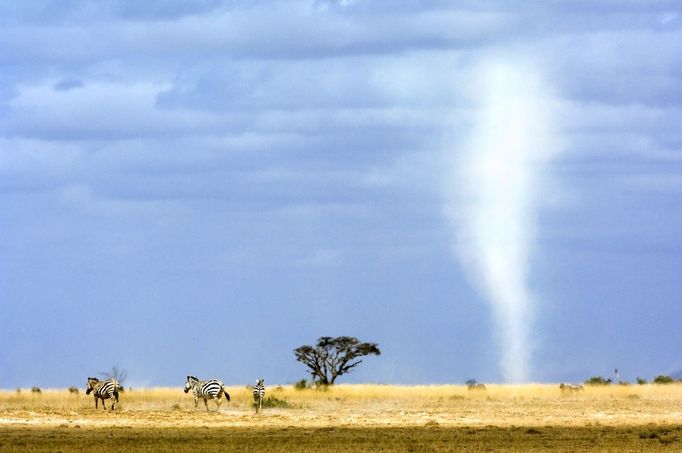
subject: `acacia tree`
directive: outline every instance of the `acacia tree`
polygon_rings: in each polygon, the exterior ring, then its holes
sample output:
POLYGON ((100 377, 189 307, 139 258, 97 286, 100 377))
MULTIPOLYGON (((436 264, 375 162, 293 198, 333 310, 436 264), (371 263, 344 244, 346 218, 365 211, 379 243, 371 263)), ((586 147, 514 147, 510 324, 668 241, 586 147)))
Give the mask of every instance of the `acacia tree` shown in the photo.
POLYGON ((342 336, 337 338, 327 337, 320 337, 315 346, 305 345, 299 347, 294 350, 295 357, 308 368, 314 382, 323 385, 333 385, 338 377, 348 373, 363 361, 358 358, 370 355, 380 355, 381 353, 376 343, 364 343, 353 337, 342 336))

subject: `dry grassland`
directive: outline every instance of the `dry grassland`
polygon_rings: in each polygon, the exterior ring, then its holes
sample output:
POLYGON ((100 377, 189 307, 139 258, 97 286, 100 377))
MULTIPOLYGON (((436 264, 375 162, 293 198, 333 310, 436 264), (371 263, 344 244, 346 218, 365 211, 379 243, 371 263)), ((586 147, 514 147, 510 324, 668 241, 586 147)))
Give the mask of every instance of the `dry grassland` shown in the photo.
POLYGON ((65 390, 45 390, 40 394, 32 394, 27 388, 18 394, 14 391, 0 391, 0 451, 102 451, 117 448, 135 451, 189 450, 196 451, 428 451, 540 451, 549 449, 561 451, 682 451, 682 384, 665 385, 588 387, 582 392, 566 395, 555 385, 489 385, 486 391, 472 392, 463 386, 417 386, 341 385, 325 390, 295 390, 291 386, 269 387, 267 395, 286 402, 286 407, 268 408, 256 416, 251 406, 250 390, 244 387, 230 387, 232 401, 217 411, 214 403, 210 403, 208 414, 202 404, 195 410, 192 396, 183 393, 181 388, 160 388, 126 391, 116 412, 95 410, 92 396, 70 394, 65 390))

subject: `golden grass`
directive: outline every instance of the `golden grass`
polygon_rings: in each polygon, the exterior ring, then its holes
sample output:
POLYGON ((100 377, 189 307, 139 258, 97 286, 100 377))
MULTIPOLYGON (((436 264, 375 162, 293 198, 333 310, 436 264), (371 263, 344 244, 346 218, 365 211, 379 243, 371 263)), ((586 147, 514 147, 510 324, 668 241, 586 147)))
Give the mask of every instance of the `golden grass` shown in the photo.
POLYGON ((325 451, 325 442, 310 441, 310 436, 336 443, 328 451, 371 450, 372 440, 387 442, 391 450, 400 450, 412 440, 416 442, 414 451, 424 450, 447 451, 449 443, 463 441, 469 450, 488 449, 519 451, 547 448, 569 450, 584 449, 591 444, 600 450, 626 451, 670 447, 682 450, 682 384, 590 387, 579 393, 563 394, 557 385, 488 385, 486 391, 469 391, 465 386, 447 385, 421 386, 367 385, 340 385, 324 390, 297 390, 290 386, 269 386, 266 395, 288 402, 288 408, 265 409, 258 416, 253 411, 250 387, 227 387, 233 399, 217 412, 215 403, 210 402, 208 414, 202 403, 195 409, 192 395, 183 393, 182 388, 156 388, 127 390, 121 394, 120 406, 115 412, 95 410, 93 398, 82 391, 76 396, 63 389, 43 389, 42 393, 0 391, 0 439, 13 439, 31 449, 54 450, 44 437, 64 441, 62 451, 89 445, 94 450, 111 442, 112 433, 118 433, 121 442, 134 449, 156 439, 167 449, 176 449, 183 438, 195 440, 191 449, 198 451, 229 445, 235 450, 258 451, 258 445, 269 451, 284 451, 277 445, 289 445, 289 451, 325 451), (215 437, 206 433, 221 433, 222 443, 214 443, 215 437), (239 448, 238 438, 255 448, 239 448))

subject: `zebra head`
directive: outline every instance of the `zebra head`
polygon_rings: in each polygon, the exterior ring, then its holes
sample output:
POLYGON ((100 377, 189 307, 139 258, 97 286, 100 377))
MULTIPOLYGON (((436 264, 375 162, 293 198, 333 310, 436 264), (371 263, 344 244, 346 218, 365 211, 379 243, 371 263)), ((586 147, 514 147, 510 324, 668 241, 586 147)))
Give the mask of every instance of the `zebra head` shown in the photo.
POLYGON ((264 386, 264 379, 260 378, 262 379, 257 379, 256 381, 256 385, 257 387, 262 386, 264 386))
POLYGON ((96 384, 100 382, 97 378, 89 377, 88 376, 86 390, 86 394, 90 394, 95 388, 96 384))
POLYGON ((184 392, 187 393, 192 389, 199 380, 199 379, 193 376, 187 376, 187 378, 184 389, 184 392))

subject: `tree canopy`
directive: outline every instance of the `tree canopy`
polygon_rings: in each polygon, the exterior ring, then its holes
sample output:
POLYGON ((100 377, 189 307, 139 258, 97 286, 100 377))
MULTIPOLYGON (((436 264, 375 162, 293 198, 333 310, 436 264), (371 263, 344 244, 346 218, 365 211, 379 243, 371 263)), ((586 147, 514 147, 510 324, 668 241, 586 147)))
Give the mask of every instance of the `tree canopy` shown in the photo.
POLYGON ((380 355, 381 353, 376 343, 360 342, 357 338, 348 336, 330 337, 319 337, 316 346, 304 345, 293 350, 297 360, 304 364, 308 368, 314 382, 323 385, 333 385, 338 377, 348 373, 363 361, 359 358, 369 355, 380 355))

